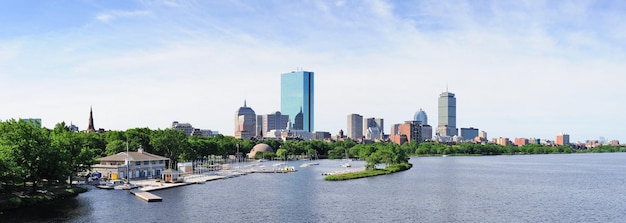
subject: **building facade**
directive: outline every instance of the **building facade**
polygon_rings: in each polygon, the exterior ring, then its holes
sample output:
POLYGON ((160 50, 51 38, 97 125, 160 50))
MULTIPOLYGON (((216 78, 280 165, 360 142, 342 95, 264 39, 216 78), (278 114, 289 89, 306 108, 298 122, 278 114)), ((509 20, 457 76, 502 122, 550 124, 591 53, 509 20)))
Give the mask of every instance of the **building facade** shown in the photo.
POLYGON ((177 121, 173 121, 171 127, 169 128, 173 129, 180 130, 186 133, 184 134, 190 137, 194 129, 192 125, 189 123, 180 123, 177 121))
POLYGON ((560 134, 556 136, 556 145, 561 145, 559 146, 568 145, 570 144, 569 138, 569 134, 560 133, 560 134))
POLYGON ((307 71, 299 71, 297 72, 286 73, 281 75, 281 112, 294 119, 290 122, 299 127, 302 126, 303 131, 314 132, 314 73, 307 71), (296 120, 295 119, 300 112, 302 113, 302 121, 296 120))
POLYGON ((351 139, 358 139, 363 138, 363 116, 362 116, 358 114, 349 114, 347 117, 347 137, 351 139))
POLYGON ((372 117, 373 118, 368 118, 363 120, 363 134, 365 138, 365 139, 374 140, 381 139, 384 134, 383 130, 384 128, 384 119, 380 118, 376 118, 372 117))
POLYGON ((245 99, 243 107, 240 107, 235 114, 235 130, 234 137, 240 139, 248 139, 257 136, 257 117, 253 109, 247 106, 245 99))
POLYGON ((469 128, 461 128, 460 131, 460 135, 459 135, 462 139, 463 140, 473 140, 477 137, 479 136, 479 130, 475 128, 471 127, 469 128))
POLYGON ((419 143, 422 139, 421 132, 420 123, 416 121, 407 121, 403 124, 397 124, 392 127, 390 135, 390 140, 397 144, 401 145, 407 142, 412 142, 414 141, 419 143))
POLYGON ((422 123, 422 125, 428 125, 428 118, 426 112, 424 111, 420 108, 420 110, 419 111, 415 113, 414 117, 414 121, 418 121, 422 123))
MULTIPOLYGON (((262 125, 261 126, 261 134, 263 137, 267 137, 269 132, 272 130, 276 130, 287 129, 288 124, 290 123, 288 115, 284 115, 280 112, 278 111, 273 114, 266 114, 261 116, 262 125)), ((275 138, 275 134, 270 137, 275 138)))
POLYGON ((453 136, 457 135, 456 120, 456 101, 455 94, 450 92, 444 92, 440 94, 438 102, 438 120, 437 135, 442 136, 453 136))
POLYGON ((144 177, 153 178, 162 177, 163 171, 167 168, 168 158, 144 152, 140 147, 137 152, 122 152, 114 155, 101 158, 98 159, 99 163, 91 166, 91 171, 101 173, 102 178, 111 179, 130 179, 144 177), (127 165, 128 162, 131 165, 127 165))

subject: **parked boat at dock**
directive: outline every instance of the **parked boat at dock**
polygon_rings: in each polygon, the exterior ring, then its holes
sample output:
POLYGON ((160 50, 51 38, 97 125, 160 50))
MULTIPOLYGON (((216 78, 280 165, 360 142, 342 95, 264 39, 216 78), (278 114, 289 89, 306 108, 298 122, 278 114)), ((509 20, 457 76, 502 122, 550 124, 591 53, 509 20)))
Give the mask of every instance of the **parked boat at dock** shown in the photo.
POLYGON ((113 180, 111 181, 107 181, 101 182, 95 187, 102 189, 115 189, 115 187, 125 184, 123 180, 113 180))

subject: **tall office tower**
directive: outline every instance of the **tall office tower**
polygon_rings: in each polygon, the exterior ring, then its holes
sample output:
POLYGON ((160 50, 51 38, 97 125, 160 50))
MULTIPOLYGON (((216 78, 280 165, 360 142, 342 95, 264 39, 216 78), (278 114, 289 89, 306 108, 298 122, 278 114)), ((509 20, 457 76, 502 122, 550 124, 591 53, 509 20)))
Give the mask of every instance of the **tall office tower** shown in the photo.
POLYGON ((363 116, 362 116, 358 114, 349 114, 347 117, 347 137, 352 139, 356 139, 364 137, 363 136, 363 116))
POLYGON ((266 136, 267 132, 271 131, 272 130, 277 130, 286 129, 290 119, 288 115, 284 115, 280 112, 276 111, 274 114, 270 114, 262 115, 262 131, 261 135, 266 136))
POLYGON ((428 120, 427 115, 420 107, 420 109, 419 111, 415 113, 414 117, 414 121, 418 121, 422 123, 422 125, 428 125, 428 120))
POLYGON ((561 133, 556 136, 556 145, 568 145, 570 144, 569 139, 569 134, 568 134, 561 133))
POLYGON ((453 136, 457 135, 456 122, 456 101, 455 94, 450 92, 445 92, 441 93, 438 102, 438 121, 437 134, 440 136, 453 136))
POLYGON ((242 139, 248 139, 252 137, 257 135, 256 130, 256 115, 253 109, 247 106, 245 99, 243 107, 240 107, 235 114, 235 138, 242 139))
POLYGON ((314 132, 314 73, 306 71, 300 71, 296 72, 286 73, 281 75, 281 112, 289 116, 294 126, 302 126, 302 130, 310 132, 314 132), (294 120, 301 111, 302 113, 302 122, 299 123, 300 120, 294 120))
POLYGON ((384 126, 384 119, 380 118, 366 118, 368 119, 364 119, 363 126, 363 135, 364 135, 366 139, 381 139, 382 137, 384 126))

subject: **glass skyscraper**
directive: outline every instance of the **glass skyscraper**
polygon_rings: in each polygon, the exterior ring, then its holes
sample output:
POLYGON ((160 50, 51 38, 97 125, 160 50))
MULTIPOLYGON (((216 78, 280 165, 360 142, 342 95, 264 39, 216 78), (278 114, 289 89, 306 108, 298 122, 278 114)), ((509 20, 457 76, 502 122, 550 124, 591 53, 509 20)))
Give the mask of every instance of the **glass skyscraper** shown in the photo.
POLYGON ((450 92, 444 92, 440 94, 438 102, 438 126, 437 133, 441 136, 453 136, 457 135, 456 122, 456 101, 455 94, 450 92))
POLYGON ((314 132, 314 73, 306 71, 300 71, 296 72, 286 73, 281 75, 281 113, 289 115, 290 120, 295 129, 297 127, 310 132, 314 132), (301 118, 298 114, 302 111, 301 118))

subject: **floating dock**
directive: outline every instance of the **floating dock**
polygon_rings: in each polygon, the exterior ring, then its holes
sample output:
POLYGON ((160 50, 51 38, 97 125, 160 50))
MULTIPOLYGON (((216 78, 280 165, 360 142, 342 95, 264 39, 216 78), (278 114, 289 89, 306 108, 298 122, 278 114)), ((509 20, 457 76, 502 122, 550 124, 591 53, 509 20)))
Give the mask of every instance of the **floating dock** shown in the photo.
POLYGON ((143 200, 149 202, 161 202, 162 200, 162 198, 151 193, 143 191, 130 191, 130 193, 143 200))

